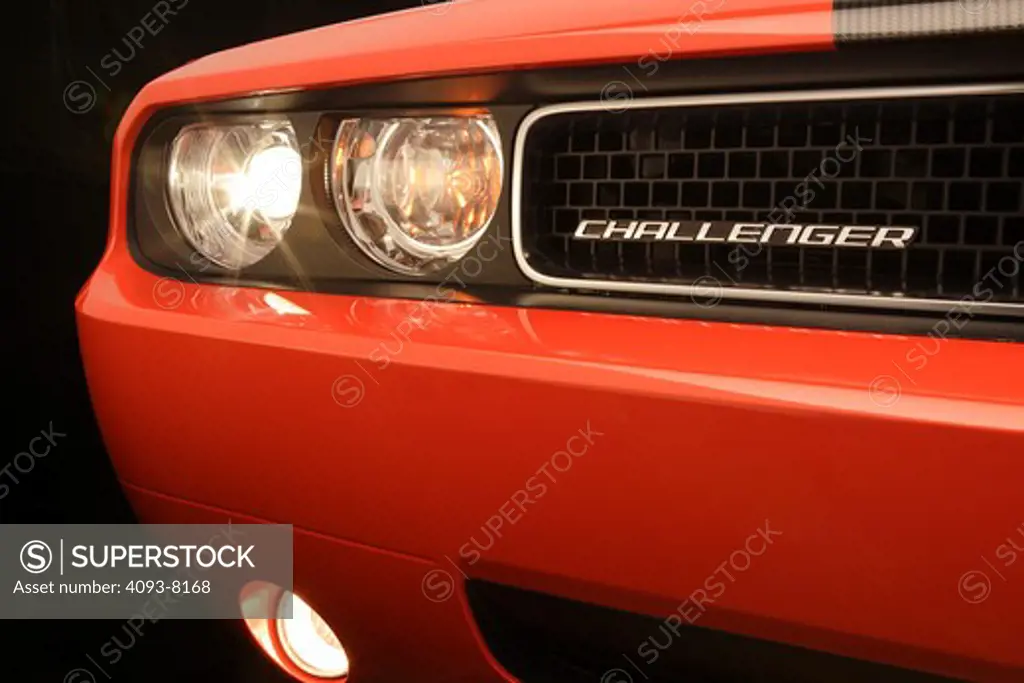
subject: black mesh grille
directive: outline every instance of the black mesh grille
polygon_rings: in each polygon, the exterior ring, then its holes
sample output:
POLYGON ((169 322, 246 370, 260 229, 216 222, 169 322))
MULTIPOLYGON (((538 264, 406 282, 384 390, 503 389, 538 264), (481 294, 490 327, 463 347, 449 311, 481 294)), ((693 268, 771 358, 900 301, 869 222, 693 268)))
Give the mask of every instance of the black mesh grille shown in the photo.
POLYGON ((560 113, 538 119, 528 131, 523 157, 522 247, 532 268, 545 275, 572 279, 692 285, 711 277, 723 287, 942 299, 979 296, 978 287, 992 271, 984 301, 1022 302, 1020 257, 1024 256, 1024 95, 961 95, 928 97, 660 108, 560 113), (862 249, 827 246, 704 244, 657 241, 580 240, 572 237, 581 220, 745 222, 848 226, 913 226, 919 231, 907 249, 862 249))

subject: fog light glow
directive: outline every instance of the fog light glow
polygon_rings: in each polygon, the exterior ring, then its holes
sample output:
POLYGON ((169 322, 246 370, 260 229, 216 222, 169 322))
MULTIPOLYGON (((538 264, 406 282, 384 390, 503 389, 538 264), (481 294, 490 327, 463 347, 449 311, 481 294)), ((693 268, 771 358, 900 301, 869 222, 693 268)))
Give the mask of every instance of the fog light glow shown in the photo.
POLYGON ((298 596, 285 594, 281 599, 281 606, 286 605, 290 596, 292 603, 292 619, 280 618, 276 620, 278 636, 283 650, 291 662, 308 674, 324 678, 338 678, 348 675, 349 663, 347 655, 337 637, 318 613, 307 603, 298 596))
POLYGON ((254 580, 244 587, 239 597, 243 620, 256 643, 283 671, 302 683, 313 683, 324 680, 343 682, 349 674, 349 658, 338 638, 322 617, 303 599, 275 584, 254 580), (273 618, 266 618, 267 614, 277 615, 273 618))

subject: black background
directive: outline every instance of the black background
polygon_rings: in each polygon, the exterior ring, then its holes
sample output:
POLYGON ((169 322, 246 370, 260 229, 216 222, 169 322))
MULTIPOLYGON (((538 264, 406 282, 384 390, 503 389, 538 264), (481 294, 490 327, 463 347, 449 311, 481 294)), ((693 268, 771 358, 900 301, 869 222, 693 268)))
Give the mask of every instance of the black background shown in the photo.
MULTIPOLYGON (((164 72, 212 52, 265 38, 419 4, 415 2, 326 2, 322 0, 190 0, 154 35, 145 34, 141 50, 123 40, 154 6, 157 0, 37 0, 3 4, 3 124, 0 130, 3 217, 0 221, 3 281, 0 320, 5 391, 0 424, 0 468, 6 467, 31 439, 50 427, 64 435, 48 455, 23 474, 12 467, 0 479, 9 489, 0 489, 0 523, 129 523, 135 520, 115 480, 90 406, 76 338, 73 300, 98 262, 107 238, 110 144, 123 111, 141 87, 164 72), (96 104, 86 112, 74 112, 65 105, 64 90, 76 79, 91 83, 97 94, 96 104), (122 68, 112 76, 111 56, 116 48, 122 68)), ((117 621, 0 621, 0 681, 61 683, 76 668, 86 669, 99 681, 287 681, 249 643, 237 622, 162 621, 144 626, 140 637, 117 621), (116 664, 100 651, 121 653, 116 664), (104 667, 106 677, 88 658, 104 667)), ((66 683, 89 683, 83 673, 68 678, 66 683)))

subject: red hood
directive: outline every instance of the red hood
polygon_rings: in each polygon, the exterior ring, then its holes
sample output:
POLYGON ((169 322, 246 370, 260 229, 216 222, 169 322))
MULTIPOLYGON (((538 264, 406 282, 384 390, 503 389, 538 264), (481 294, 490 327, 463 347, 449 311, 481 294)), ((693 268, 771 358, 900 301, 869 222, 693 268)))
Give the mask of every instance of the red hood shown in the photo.
POLYGON ((831 0, 588 0, 582 3, 541 0, 454 0, 279 37, 220 52, 183 66, 148 85, 139 99, 147 102, 204 99, 309 86, 323 86, 361 81, 537 66, 636 59, 651 53, 675 57, 760 50, 825 48, 832 44, 831 0))

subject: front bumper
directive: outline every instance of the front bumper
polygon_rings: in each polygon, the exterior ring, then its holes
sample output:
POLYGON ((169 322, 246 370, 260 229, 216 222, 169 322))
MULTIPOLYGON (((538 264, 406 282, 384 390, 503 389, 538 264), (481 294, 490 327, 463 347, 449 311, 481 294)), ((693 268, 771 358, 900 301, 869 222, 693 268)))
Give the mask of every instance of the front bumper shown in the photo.
POLYGON ((999 681, 1023 677, 1024 567, 1000 551, 1019 526, 1024 437, 1023 348, 1010 344, 462 304, 425 307, 421 302, 195 285, 153 275, 137 267, 125 250, 110 250, 77 301, 81 344, 92 398, 111 457, 143 522, 269 521, 296 525, 295 582, 351 648, 354 681, 508 679, 481 641, 462 589, 465 575, 646 614, 666 616, 696 591, 766 524, 780 535, 700 613, 698 625, 969 679, 999 681))

